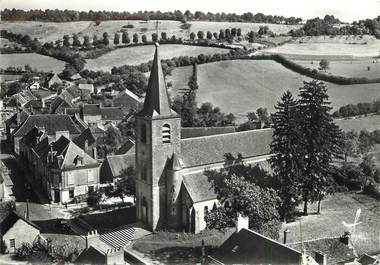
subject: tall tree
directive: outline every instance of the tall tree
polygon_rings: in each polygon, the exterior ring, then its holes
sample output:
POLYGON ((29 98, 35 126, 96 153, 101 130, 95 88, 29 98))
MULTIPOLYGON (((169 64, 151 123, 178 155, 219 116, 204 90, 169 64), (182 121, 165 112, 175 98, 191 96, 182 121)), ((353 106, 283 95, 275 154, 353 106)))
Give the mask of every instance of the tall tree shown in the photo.
POLYGON ((292 218, 295 212, 295 209, 298 203, 299 193, 298 184, 300 180, 300 174, 302 166, 301 161, 302 163, 300 148, 302 148, 300 140, 301 136, 297 106, 297 102, 293 97, 289 90, 282 95, 281 99, 275 106, 276 112, 272 115, 273 129, 274 128, 271 146, 271 152, 272 156, 270 160, 274 175, 274 177, 277 181, 278 185, 276 188, 281 199, 280 215, 285 222, 288 218, 292 218))
POLYGON ((152 33, 152 40, 153 42, 157 42, 158 40, 158 35, 156 33, 152 33))
POLYGON ((81 47, 81 43, 77 34, 74 34, 73 37, 73 46, 79 47, 80 45, 81 47))
POLYGON ((213 36, 211 32, 212 31, 207 31, 206 38, 207 36, 207 39, 211 40, 213 36))
POLYGON ((138 34, 136 33, 134 34, 133 35, 133 41, 136 45, 138 42, 138 34))
POLYGON ((90 45, 90 41, 89 36, 85 35, 84 37, 83 46, 87 48, 90 47, 91 43, 90 45))
POLYGON ((302 198, 304 202, 304 214, 308 215, 308 202, 318 202, 318 214, 320 211, 320 202, 328 191, 331 183, 330 172, 332 157, 340 152, 342 143, 342 135, 337 125, 335 125, 329 112, 331 109, 328 99, 327 89, 324 83, 316 80, 308 82, 304 81, 304 86, 300 88, 299 101, 300 129, 302 127, 303 165, 302 180, 301 184, 302 194, 302 198))
POLYGON ((195 38, 195 33, 193 32, 191 32, 190 37, 191 40, 193 41, 195 38))
POLYGON ((120 43, 120 37, 118 33, 115 33, 114 36, 113 42, 116 46, 117 45, 120 43))
POLYGON ((204 32, 202 31, 198 31, 197 35, 198 39, 203 39, 204 37, 204 32))
POLYGON ((63 38, 63 45, 67 47, 71 46, 70 45, 70 40, 69 42, 70 38, 69 35, 64 35, 63 38))
POLYGON ((147 43, 147 38, 145 34, 143 34, 142 37, 142 41, 143 43, 147 43))
POLYGON ((122 34, 122 43, 124 44, 128 44, 130 43, 130 39, 128 33, 129 32, 124 31, 122 34))
POLYGON ((161 39, 165 41, 166 39, 167 41, 167 33, 165 32, 161 32, 161 39))

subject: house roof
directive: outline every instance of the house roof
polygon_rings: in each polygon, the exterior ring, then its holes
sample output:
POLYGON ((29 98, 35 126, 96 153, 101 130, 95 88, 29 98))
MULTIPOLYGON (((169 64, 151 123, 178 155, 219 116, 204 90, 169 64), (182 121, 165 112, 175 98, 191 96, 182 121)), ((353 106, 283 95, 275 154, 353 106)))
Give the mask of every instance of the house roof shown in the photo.
POLYGON ((51 114, 39 114, 37 115, 30 115, 25 121, 14 133, 14 137, 21 137, 25 135, 34 127, 44 127, 45 131, 48 135, 52 135, 59 131, 69 131, 71 135, 80 134, 80 130, 75 124, 69 115, 51 114))
POLYGON ((115 154, 117 155, 128 154, 135 154, 135 142, 131 139, 129 138, 120 148, 116 150, 115 154))
POLYGON ((189 195, 193 202, 194 203, 209 200, 216 199, 217 197, 216 193, 215 193, 211 183, 209 182, 207 176, 202 172, 198 172, 200 173, 191 174, 183 176, 183 183, 189 195))
POLYGON ((94 90, 94 88, 93 84, 89 84, 81 83, 82 84, 78 84, 78 88, 80 89, 93 90, 94 90))
POLYGON ((321 239, 309 241, 305 241, 301 243, 297 243, 289 244, 288 245, 298 250, 305 249, 307 254, 312 255, 316 250, 327 255, 327 264, 334 264, 345 261, 355 258, 354 250, 350 248, 347 244, 342 243, 339 238, 323 238, 321 239))
POLYGON ((102 119, 107 120, 121 120, 124 118, 124 114, 121 108, 119 107, 102 107, 100 108, 102 119))
POLYGON ((15 212, 13 211, 9 213, 8 216, 1 221, 0 226, 1 235, 4 235, 9 229, 13 227, 13 226, 17 221, 21 219, 22 220, 28 224, 39 230, 39 227, 32 222, 22 217, 15 212))
POLYGON ((48 80, 48 83, 54 84, 55 83, 61 83, 62 81, 55 72, 53 75, 52 74, 48 80))
POLYGON ((83 115, 89 115, 93 116, 97 115, 101 115, 100 104, 84 104, 82 107, 83 115))
POLYGON ((88 128, 87 128, 78 136, 73 139, 73 142, 78 146, 84 150, 85 148, 85 143, 87 139, 88 146, 93 145, 91 144, 95 143, 95 139, 90 129, 88 128))
POLYGON ((235 132, 235 127, 233 126, 227 126, 225 127, 187 127, 181 128, 181 137, 182 139, 191 138, 197 137, 214 135, 221 134, 231 133, 235 132))
POLYGON ((117 155, 107 156, 106 158, 109 167, 114 178, 115 177, 119 177, 123 170, 125 170, 131 166, 135 167, 135 155, 126 154, 124 155, 117 155))
POLYGON ((61 93, 58 97, 57 96, 51 104, 50 107, 51 113, 54 113, 58 107, 62 106, 60 107, 68 108, 73 106, 72 101, 73 103, 74 97, 66 90, 62 92, 61 93))
POLYGON ((34 146, 40 141, 43 136, 47 136, 45 134, 36 127, 33 127, 25 136, 21 138, 21 142, 22 142, 26 145, 30 147, 34 146), (36 140, 39 139, 38 141, 36 140))
POLYGON ((78 113, 79 115, 80 111, 80 108, 73 107, 71 108, 65 108, 65 109, 64 113, 68 115, 74 115, 78 113))
POLYGON ((127 108, 134 108, 138 109, 142 104, 142 103, 138 96, 133 93, 127 89, 125 89, 116 96, 113 100, 114 107, 115 106, 127 108))
POLYGON ((191 167, 211 164, 224 161, 224 155, 227 153, 231 153, 235 156, 240 153, 245 158, 265 155, 270 153, 270 144, 272 140, 272 129, 261 129, 259 130, 252 130, 248 131, 224 134, 200 137, 184 139, 181 140, 181 151, 182 159, 184 163, 184 167, 191 167))
POLYGON ((301 253, 294 249, 258 233, 252 230, 243 228, 237 233, 235 233, 230 237, 221 245, 213 256, 219 261, 225 264, 233 264, 231 263, 240 264, 300 264, 301 258, 301 253))
POLYGON ((171 108, 165 80, 160 60, 158 48, 158 44, 156 44, 156 48, 155 52, 151 71, 147 90, 144 103, 143 108, 138 114, 142 116, 147 116, 151 117, 160 115, 161 116, 168 116, 177 115, 171 108))

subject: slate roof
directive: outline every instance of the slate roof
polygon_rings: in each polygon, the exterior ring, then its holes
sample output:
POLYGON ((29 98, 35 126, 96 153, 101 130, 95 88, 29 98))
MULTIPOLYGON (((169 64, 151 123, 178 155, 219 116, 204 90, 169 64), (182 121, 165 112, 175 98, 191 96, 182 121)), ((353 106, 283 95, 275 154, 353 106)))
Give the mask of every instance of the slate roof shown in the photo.
POLYGON ((98 104, 84 104, 82 107, 82 111, 84 116, 87 115, 95 116, 96 115, 101 115, 100 105, 98 104))
POLYGON ((47 82, 49 87, 55 83, 62 83, 62 81, 55 72, 54 74, 50 76, 49 80, 47 82))
POLYGON ((131 166, 135 167, 135 156, 133 155, 128 154, 124 155, 117 155, 107 156, 106 159, 107 160, 110 167, 112 173, 114 177, 120 176, 120 175, 124 169, 126 169, 131 166))
POLYGON ((158 44, 156 44, 156 48, 155 52, 147 90, 144 103, 143 108, 137 115, 151 117, 160 115, 163 116, 168 116, 177 115, 171 108, 165 80, 162 68, 158 50, 158 44))
POLYGON ((121 120, 124 118, 124 114, 121 108, 119 107, 102 107, 101 110, 101 115, 103 120, 121 120))
POLYGON ((181 157, 184 163, 184 167, 191 167, 211 164, 224 161, 224 155, 227 153, 231 153, 236 156, 239 152, 244 158, 246 158, 270 154, 270 144, 272 140, 272 129, 262 129, 258 130, 252 130, 248 131, 225 134, 192 138, 184 139, 181 140, 181 157))
POLYGON ((48 135, 52 135, 59 131, 69 131, 70 135, 80 134, 80 130, 75 124, 69 115, 51 114, 40 114, 36 115, 30 115, 25 121, 14 133, 14 137, 21 137, 25 135, 34 127, 44 127, 45 131, 48 135))
POLYGON ((195 203, 208 200, 216 199, 217 197, 211 184, 208 180, 207 176, 205 176, 203 172, 198 172, 200 173, 191 174, 183 176, 183 184, 193 202, 194 203, 195 203))
POLYGON ((12 228, 15 223, 20 219, 37 229, 40 230, 39 227, 30 221, 22 217, 15 212, 13 211, 11 212, 10 212, 6 218, 4 218, 0 224, 0 234, 3 235, 11 228, 12 228))
POLYGON ((135 142, 131 139, 129 138, 120 148, 116 150, 115 154, 118 155, 127 154, 135 154, 135 142))
POLYGON ((65 108, 65 109, 64 113, 68 115, 74 115, 78 113, 79 115, 80 111, 80 108, 72 107, 74 108, 65 108))
POLYGON ((137 95, 126 89, 125 89, 116 96, 113 100, 113 105, 115 106, 127 108, 132 108, 139 109, 142 104, 142 103, 137 95))
POLYGON ((221 134, 231 133, 235 132, 235 127, 233 126, 227 126, 225 127, 189 127, 181 128, 181 137, 182 139, 191 138, 197 137, 214 135, 221 134))
POLYGON ((36 127, 33 127, 25 136, 21 138, 21 142, 22 142, 26 145, 30 147, 32 147, 36 145, 39 141, 37 143, 37 138, 41 139, 45 134, 36 127))
POLYGON ((212 257, 225 264, 300 264, 301 257, 301 253, 296 250, 260 234, 252 230, 244 228, 238 232, 232 235, 221 245, 212 257))
POLYGON ((94 142, 95 144, 95 139, 90 129, 88 128, 87 128, 78 136, 73 139, 73 142, 78 146, 84 150, 85 149, 85 145, 86 139, 88 142, 88 146, 91 146, 94 142))
POLYGON ((54 114, 59 107, 65 108, 68 108, 73 106, 73 102, 74 98, 70 93, 65 90, 57 97, 54 100, 51 104, 50 107, 50 112, 54 114))
POLYGON ((290 246, 296 249, 301 250, 303 246, 307 254, 312 255, 316 250, 327 255, 327 264, 334 264, 345 261, 355 258, 354 251, 348 245, 341 242, 339 238, 325 238, 317 240, 307 241, 302 243, 288 244, 290 246))

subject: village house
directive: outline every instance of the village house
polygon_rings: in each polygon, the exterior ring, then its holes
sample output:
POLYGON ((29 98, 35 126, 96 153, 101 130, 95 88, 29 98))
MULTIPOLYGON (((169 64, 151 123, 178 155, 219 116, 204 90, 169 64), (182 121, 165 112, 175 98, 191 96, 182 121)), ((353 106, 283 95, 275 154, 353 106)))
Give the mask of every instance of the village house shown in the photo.
POLYGON ((35 127, 46 133, 50 142, 57 140, 61 135, 65 135, 68 138, 72 139, 79 135, 81 132, 77 126, 73 121, 69 115, 51 114, 40 114, 36 115, 29 115, 21 125, 14 130, 11 137, 13 142, 14 152, 19 156, 19 143, 20 139, 26 135, 29 131, 35 127))
POLYGON ((165 80, 158 53, 158 48, 156 47, 146 95, 142 110, 135 115, 136 153, 136 215, 138 220, 148 225, 152 230, 163 229, 198 233, 206 227, 204 216, 208 211, 217 206, 218 202, 217 197, 210 183, 204 173, 205 169, 217 169, 224 166, 224 154, 229 153, 234 155, 241 154, 245 163, 269 168, 267 160, 270 156, 270 145, 272 138, 272 129, 265 129, 209 135, 187 138, 181 137, 181 117, 171 109, 165 80))
POLYGON ((56 73, 52 73, 47 79, 46 84, 45 84, 47 88, 53 88, 51 87, 55 84, 62 84, 63 82, 58 76, 56 73))
POLYGON ((28 109, 22 108, 23 109, 18 109, 16 113, 15 113, 5 121, 5 125, 6 131, 7 140, 12 146, 12 135, 15 129, 16 129, 29 117, 30 113, 28 109))
POLYGON ((101 183, 115 183, 128 168, 134 168, 135 166, 135 154, 132 150, 131 153, 127 152, 126 154, 116 155, 108 155, 104 160, 101 167, 100 171, 101 179, 101 183))
POLYGON ((139 97, 132 92, 127 89, 125 89, 113 98, 113 106, 118 107, 122 109, 124 113, 128 113, 132 110, 138 110, 142 107, 142 103, 139 97))
POLYGON ((124 117, 124 115, 120 107, 103 107, 98 104, 85 104, 81 106, 80 107, 80 113, 82 120, 90 126, 103 126, 110 123, 116 125, 121 122, 124 117))
POLYGON ((20 216, 16 212, 12 211, 1 221, 0 226, 1 233, 0 234, 0 239, 4 241, 8 253, 16 253, 17 248, 21 247, 22 243, 29 243, 33 246, 33 243, 39 235, 40 231, 39 227, 27 219, 20 216))
POLYGON ((70 202, 76 196, 85 194, 98 189, 100 181, 99 172, 100 164, 72 141, 67 137, 63 135, 58 139, 53 142, 49 143, 48 137, 43 137, 39 132, 38 137, 35 137, 36 141, 32 142, 33 132, 24 137, 23 142, 28 143, 32 157, 27 160, 36 180, 47 194, 51 201, 58 203, 63 203, 70 202))
POLYGON ((94 93, 94 85, 92 84, 85 84, 82 83, 78 84, 79 91, 80 90, 87 94, 87 93, 92 94, 94 93))

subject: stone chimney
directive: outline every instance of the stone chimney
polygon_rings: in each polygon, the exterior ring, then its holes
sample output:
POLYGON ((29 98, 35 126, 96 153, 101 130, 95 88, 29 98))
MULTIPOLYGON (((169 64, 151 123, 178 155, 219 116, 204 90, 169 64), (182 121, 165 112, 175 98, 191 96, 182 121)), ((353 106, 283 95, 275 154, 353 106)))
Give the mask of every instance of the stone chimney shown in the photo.
POLYGON ((327 255, 321 252, 317 251, 315 251, 315 261, 320 265, 326 265, 327 263, 327 255))
POLYGON ((345 232, 344 235, 342 235, 339 239, 339 241, 346 245, 349 245, 351 234, 349 232, 345 232))
POLYGON ((287 242, 287 236, 290 231, 291 230, 287 229, 285 231, 284 229, 283 236, 283 244, 286 244, 287 242))
POLYGON ((91 245, 91 244, 99 239, 99 235, 97 230, 91 230, 93 231, 89 231, 85 237, 86 241, 86 249, 88 249, 91 245))
POLYGON ((236 227, 236 232, 237 234, 240 230, 245 229, 249 229, 249 219, 250 218, 242 216, 239 212, 238 218, 237 216, 236 227))

